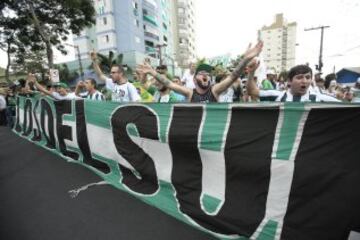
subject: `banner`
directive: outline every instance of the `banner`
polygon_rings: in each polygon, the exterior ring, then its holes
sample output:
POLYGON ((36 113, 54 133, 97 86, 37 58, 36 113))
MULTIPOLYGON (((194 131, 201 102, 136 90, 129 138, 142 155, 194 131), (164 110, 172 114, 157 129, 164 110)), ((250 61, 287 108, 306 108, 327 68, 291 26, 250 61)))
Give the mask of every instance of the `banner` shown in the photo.
POLYGON ((342 104, 311 104, 289 103, 246 104, 155 104, 100 102, 83 100, 56 101, 39 95, 31 98, 18 97, 15 132, 24 137, 73 163, 83 165, 117 188, 126 192, 186 223, 221 239, 257 239, 261 240, 278 239, 335 240, 348 239, 349 235, 360 231, 360 105, 342 104))

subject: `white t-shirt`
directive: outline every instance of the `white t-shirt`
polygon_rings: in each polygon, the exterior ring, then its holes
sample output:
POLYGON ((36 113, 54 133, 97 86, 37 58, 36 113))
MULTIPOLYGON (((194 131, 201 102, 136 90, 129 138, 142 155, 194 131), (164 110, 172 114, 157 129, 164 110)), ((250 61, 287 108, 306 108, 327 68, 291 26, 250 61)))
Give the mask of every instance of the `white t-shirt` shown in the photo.
POLYGON ((218 102, 226 102, 228 103, 233 102, 234 91, 232 87, 229 87, 226 91, 222 92, 219 96, 218 102))
POLYGON ((121 102, 134 102, 142 100, 137 90, 132 83, 127 82, 123 84, 119 85, 119 84, 112 82, 114 81, 110 78, 106 78, 106 88, 112 92, 112 101, 121 102))
POLYGON ((289 90, 288 91, 268 90, 260 90, 259 94, 260 100, 265 101, 289 102, 313 102, 311 101, 320 102, 339 102, 341 101, 331 96, 308 90, 304 95, 300 98, 296 100, 289 90))
POLYGON ((0 95, 0 110, 2 110, 6 108, 7 107, 5 97, 2 95, 0 95))
POLYGON ((184 83, 185 87, 192 89, 196 88, 195 87, 194 80, 193 81, 194 77, 194 74, 191 74, 189 69, 187 70, 186 70, 181 80, 184 83))
POLYGON ((57 92, 52 92, 51 94, 52 98, 53 96, 55 100, 66 100, 81 99, 74 94, 76 93, 68 93, 67 95, 63 96, 61 95, 57 92))

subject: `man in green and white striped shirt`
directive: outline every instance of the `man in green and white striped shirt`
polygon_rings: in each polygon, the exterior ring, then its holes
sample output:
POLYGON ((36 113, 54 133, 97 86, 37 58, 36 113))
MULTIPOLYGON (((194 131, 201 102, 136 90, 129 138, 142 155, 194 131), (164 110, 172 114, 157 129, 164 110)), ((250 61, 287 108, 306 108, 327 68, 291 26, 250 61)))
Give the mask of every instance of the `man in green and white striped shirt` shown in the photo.
POLYGON ((84 81, 85 82, 81 81, 79 82, 76 87, 75 94, 80 97, 90 100, 99 101, 105 101, 105 99, 102 93, 97 90, 96 89, 97 84, 95 80, 93 78, 89 78, 84 81), (83 89, 86 89, 86 92, 81 93, 82 88, 83 89))

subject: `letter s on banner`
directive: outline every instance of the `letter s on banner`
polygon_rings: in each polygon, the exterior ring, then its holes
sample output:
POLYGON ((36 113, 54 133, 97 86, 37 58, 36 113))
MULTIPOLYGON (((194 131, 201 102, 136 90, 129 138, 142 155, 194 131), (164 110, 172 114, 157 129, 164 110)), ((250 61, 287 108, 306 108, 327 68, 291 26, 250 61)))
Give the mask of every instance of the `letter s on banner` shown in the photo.
POLYGON ((136 174, 129 169, 119 164, 119 167, 123 175, 122 183, 134 192, 147 195, 155 194, 159 188, 159 184, 154 161, 143 149, 133 142, 128 134, 127 128, 130 123, 135 125, 140 138, 144 138, 159 141, 159 135, 158 131, 159 125, 157 115, 148 108, 140 105, 126 105, 118 108, 111 116, 111 122, 115 146, 119 154, 131 164, 140 176, 136 174))

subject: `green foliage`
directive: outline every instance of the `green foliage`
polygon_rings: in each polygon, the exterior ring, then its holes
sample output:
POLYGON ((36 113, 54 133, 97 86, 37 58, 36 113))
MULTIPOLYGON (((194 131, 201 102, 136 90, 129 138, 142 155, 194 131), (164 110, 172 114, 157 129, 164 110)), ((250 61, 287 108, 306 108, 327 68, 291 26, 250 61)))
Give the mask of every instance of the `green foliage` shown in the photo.
POLYGON ((89 27, 95 23, 95 11, 91 0, 34 0, 30 1, 26 0, 3 0, 0 5, 0 38, 4 38, 4 36, 9 36, 8 32, 12 33, 11 43, 21 48, 26 48, 35 51, 39 51, 45 49, 47 56, 50 69, 53 64, 53 59, 52 46, 56 47, 63 55, 67 53, 62 42, 67 40, 67 36, 71 33, 76 35, 80 33, 82 29, 89 27), (8 31, 1 31, 3 29, 8 31))
MULTIPOLYGON (((111 68, 114 65, 121 65, 124 67, 125 73, 127 76, 131 76, 133 72, 132 68, 125 64, 124 66, 123 61, 123 54, 114 55, 116 54, 110 50, 107 56, 103 54, 97 53, 98 61, 98 63, 100 67, 104 74, 110 74, 111 68)), ((89 67, 89 69, 93 69, 91 64, 89 67)))
POLYGON ((46 57, 46 53, 43 51, 32 51, 28 49, 24 48, 19 48, 15 53, 13 59, 13 63, 12 61, 11 67, 14 73, 21 74, 25 74, 29 72, 38 73, 43 73, 45 74, 47 67, 46 60, 45 62, 46 57))
POLYGON ((197 60, 195 64, 196 68, 197 67, 202 64, 208 64, 208 60, 205 58, 200 58, 202 59, 197 59, 197 60))
POLYGON ((58 69, 61 82, 69 83, 70 82, 79 77, 79 75, 77 71, 70 71, 67 65, 65 64, 61 64, 59 65, 55 65, 55 68, 58 69))

